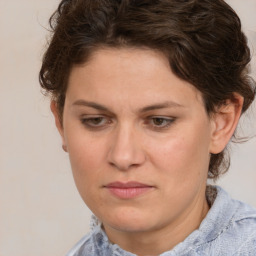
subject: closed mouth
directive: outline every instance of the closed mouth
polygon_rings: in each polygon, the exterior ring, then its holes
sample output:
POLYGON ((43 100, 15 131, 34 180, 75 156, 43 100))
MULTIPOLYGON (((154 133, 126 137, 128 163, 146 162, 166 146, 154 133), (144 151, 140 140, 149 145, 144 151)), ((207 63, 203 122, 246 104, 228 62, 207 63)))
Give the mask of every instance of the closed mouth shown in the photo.
POLYGON ((104 187, 109 190, 111 194, 112 194, 116 197, 123 199, 131 199, 139 196, 153 189, 154 187, 150 185, 132 181, 128 182, 124 182, 126 183, 120 182, 114 182, 110 183, 104 187))

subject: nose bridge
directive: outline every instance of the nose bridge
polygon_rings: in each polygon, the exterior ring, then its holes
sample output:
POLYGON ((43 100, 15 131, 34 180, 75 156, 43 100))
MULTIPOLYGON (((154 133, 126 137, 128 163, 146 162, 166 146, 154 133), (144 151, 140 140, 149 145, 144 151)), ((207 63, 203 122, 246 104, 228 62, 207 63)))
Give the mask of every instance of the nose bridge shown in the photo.
POLYGON ((121 170, 126 170, 133 166, 137 166, 143 163, 145 156, 140 143, 138 131, 136 129, 131 123, 125 122, 126 123, 119 124, 116 128, 113 135, 112 139, 108 157, 110 163, 116 167, 121 170))

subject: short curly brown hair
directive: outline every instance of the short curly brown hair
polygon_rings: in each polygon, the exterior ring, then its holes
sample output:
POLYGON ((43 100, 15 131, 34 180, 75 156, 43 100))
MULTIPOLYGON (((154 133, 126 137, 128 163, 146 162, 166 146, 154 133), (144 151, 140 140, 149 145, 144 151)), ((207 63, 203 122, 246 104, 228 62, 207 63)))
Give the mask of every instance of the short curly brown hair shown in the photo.
MULTIPOLYGON (((50 20, 50 25, 52 29, 52 36, 44 56, 40 74, 40 84, 46 91, 50 93, 57 104, 60 120, 62 117, 69 75, 71 69, 74 64, 86 62, 93 52, 101 47, 145 47, 163 52, 169 60, 171 70, 180 78, 192 84, 202 93, 206 110, 209 115, 228 99, 232 99, 234 92, 244 96, 243 112, 247 110, 255 96, 255 84, 248 74, 248 64, 250 60, 250 51, 247 45, 247 40, 241 29, 241 23, 239 18, 232 8, 222 0, 79 0, 62 0, 50 20)), ((208 178, 215 179, 229 168, 229 157, 222 152, 211 156, 209 167, 208 178)))

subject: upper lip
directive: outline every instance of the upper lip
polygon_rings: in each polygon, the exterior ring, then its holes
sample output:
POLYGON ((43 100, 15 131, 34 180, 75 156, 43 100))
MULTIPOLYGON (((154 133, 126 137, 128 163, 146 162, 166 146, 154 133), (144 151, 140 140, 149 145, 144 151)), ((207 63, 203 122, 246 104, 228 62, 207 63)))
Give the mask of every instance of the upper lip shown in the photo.
POLYGON ((153 186, 134 181, 124 182, 116 181, 118 182, 112 182, 104 186, 104 187, 111 188, 136 188, 149 187, 153 187, 153 186))

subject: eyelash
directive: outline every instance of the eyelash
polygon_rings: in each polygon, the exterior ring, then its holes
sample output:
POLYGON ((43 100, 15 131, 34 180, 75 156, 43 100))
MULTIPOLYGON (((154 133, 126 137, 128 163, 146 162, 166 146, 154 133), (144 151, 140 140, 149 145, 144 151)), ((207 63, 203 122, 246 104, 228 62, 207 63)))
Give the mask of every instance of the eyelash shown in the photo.
POLYGON ((159 116, 153 116, 148 118, 147 119, 146 124, 150 123, 151 121, 152 123, 150 125, 152 129, 157 130, 164 130, 169 128, 175 120, 175 118, 170 118, 159 116), (154 121, 158 121, 156 120, 160 121, 160 120, 166 124, 163 125, 158 125, 154 124, 154 121))
POLYGON ((82 118, 81 121, 82 124, 87 128, 92 130, 103 129, 106 125, 111 123, 111 122, 110 118, 108 118, 101 116, 96 116, 94 117, 82 118), (105 121, 103 125, 101 124, 96 124, 94 123, 93 125, 93 121, 97 121, 96 120, 100 121, 105 120, 105 121))
MULTIPOLYGON (((94 116, 96 117, 81 118, 81 122, 87 129, 94 130, 99 130, 104 129, 107 125, 112 123, 112 122, 111 118, 106 117, 102 116, 94 116), (100 121, 97 124, 93 123, 95 121, 100 121), (102 123, 101 125, 102 121, 104 121, 103 124, 102 123)), ((166 117, 158 116, 151 116, 147 118, 146 119, 144 123, 145 124, 150 126, 152 130, 165 130, 169 128, 175 120, 175 118, 166 117), (159 121, 164 123, 164 125, 158 125, 154 124, 154 121, 159 121)))

